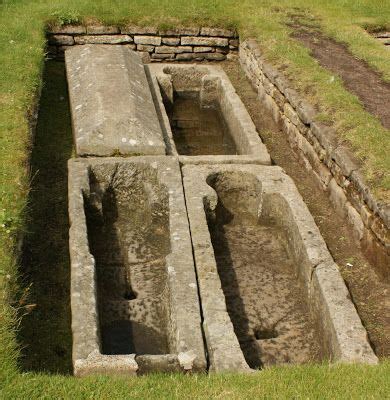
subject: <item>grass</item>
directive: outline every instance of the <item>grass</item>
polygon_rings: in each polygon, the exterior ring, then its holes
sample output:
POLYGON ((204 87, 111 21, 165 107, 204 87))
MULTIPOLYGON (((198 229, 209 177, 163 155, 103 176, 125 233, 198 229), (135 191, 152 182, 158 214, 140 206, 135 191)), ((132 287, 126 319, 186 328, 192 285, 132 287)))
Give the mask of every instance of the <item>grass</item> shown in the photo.
POLYGON ((19 375, 3 391, 2 398, 17 399, 66 399, 70 398, 85 399, 186 399, 289 399, 318 399, 322 400, 333 399, 388 399, 390 384, 388 377, 390 373, 390 363, 386 362, 380 368, 376 367, 335 365, 330 367, 325 365, 321 366, 290 367, 266 369, 261 372, 245 375, 236 374, 226 375, 197 375, 193 376, 177 375, 152 375, 134 378, 92 377, 80 379, 55 375, 49 377, 41 374, 29 374, 19 375))
MULTIPOLYGON (((290 28, 285 25, 294 6, 306 10, 306 16, 314 15, 323 30, 331 36, 346 43, 356 56, 365 60, 390 82, 389 51, 363 31, 363 27, 389 26, 390 3, 377 0, 332 0, 325 2, 310 0, 244 0, 240 2, 224 0, 148 0, 135 1, 113 0, 70 0, 65 2, 57 0, 3 0, 0 4, 0 281, 0 398, 107 398, 178 398, 249 398, 385 398, 390 396, 388 377, 390 365, 387 360, 377 367, 357 366, 310 366, 268 369, 253 375, 205 376, 156 376, 128 379, 98 377, 78 380, 66 375, 70 370, 69 321, 57 317, 62 314, 68 315, 68 262, 66 249, 58 244, 66 241, 66 159, 72 154, 69 126, 60 123, 56 113, 67 112, 60 99, 46 104, 52 112, 39 121, 33 152, 29 124, 29 118, 42 84, 45 38, 44 25, 55 20, 65 23, 95 20, 123 24, 127 21, 143 24, 155 23, 169 27, 178 23, 237 27, 241 36, 257 36, 267 58, 284 69, 297 89, 320 107, 324 119, 332 122, 364 161, 366 174, 372 188, 380 198, 388 199, 390 188, 389 131, 383 129, 376 118, 365 112, 357 99, 345 90, 338 78, 330 85, 331 75, 313 60, 306 49, 289 37, 290 28), (20 261, 15 250, 25 233, 27 246, 36 250, 20 261), (51 304, 51 296, 62 296, 65 300, 61 306, 51 304), (21 280, 20 267, 26 272, 21 280), (40 257, 43 251, 47 256, 44 261, 40 257), (35 372, 21 373, 21 369, 35 372), (59 356, 53 358, 53 349, 59 356), (50 339, 51 347, 45 347, 50 339)), ((44 104, 51 92, 64 93, 65 89, 47 81, 42 100, 44 104)), ((56 65, 47 65, 47 74, 64 74, 56 65)))

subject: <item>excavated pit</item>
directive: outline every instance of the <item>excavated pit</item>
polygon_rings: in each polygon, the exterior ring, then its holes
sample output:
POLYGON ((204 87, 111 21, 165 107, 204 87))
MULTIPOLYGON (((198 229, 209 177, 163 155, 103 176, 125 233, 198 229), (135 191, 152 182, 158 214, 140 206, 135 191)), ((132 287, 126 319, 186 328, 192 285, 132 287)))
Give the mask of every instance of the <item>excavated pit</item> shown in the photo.
POLYGON ((102 354, 163 354, 169 352, 167 329, 168 321, 167 275, 165 257, 170 252, 169 231, 168 198, 167 189, 158 184, 156 173, 143 167, 139 171, 131 170, 127 173, 122 167, 118 172, 118 166, 103 169, 99 166, 91 168, 89 175, 90 193, 84 197, 89 244, 96 263, 98 304, 102 342, 102 354))
POLYGON ((207 215, 209 229, 219 275, 225 297, 227 309, 242 351, 249 366, 253 368, 283 363, 301 363, 320 360, 318 340, 310 316, 307 299, 296 274, 297 268, 289 247, 286 230, 271 216, 265 217, 257 215, 261 200, 261 189, 257 180, 250 176, 237 173, 228 176, 218 175, 209 177, 208 183, 215 191, 218 197, 217 207, 207 215))

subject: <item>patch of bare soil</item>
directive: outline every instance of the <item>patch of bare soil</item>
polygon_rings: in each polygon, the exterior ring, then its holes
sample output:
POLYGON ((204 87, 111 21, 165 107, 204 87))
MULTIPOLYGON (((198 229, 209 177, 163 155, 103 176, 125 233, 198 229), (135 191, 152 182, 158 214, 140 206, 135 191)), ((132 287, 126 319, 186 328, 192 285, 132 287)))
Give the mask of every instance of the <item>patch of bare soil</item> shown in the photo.
POLYGON ((334 259, 338 265, 350 292, 359 314, 368 332, 369 338, 376 353, 381 358, 390 356, 390 284, 383 281, 375 272, 374 266, 370 264, 364 256, 358 242, 353 238, 352 229, 345 218, 339 216, 330 202, 327 193, 320 188, 316 178, 299 162, 298 157, 290 147, 286 137, 274 122, 271 115, 260 103, 255 92, 246 78, 238 63, 227 62, 221 64, 228 75, 238 94, 244 103, 256 126, 275 164, 281 166, 294 181, 321 232, 334 259))
POLYGON ((356 58, 347 48, 345 45, 325 36, 317 30, 299 25, 293 25, 295 30, 292 36, 298 40, 311 50, 312 56, 318 60, 319 64, 341 77, 346 88, 358 97, 367 111, 379 118, 382 124, 385 128, 390 129, 390 83, 384 81, 379 73, 374 70, 365 62, 356 58))

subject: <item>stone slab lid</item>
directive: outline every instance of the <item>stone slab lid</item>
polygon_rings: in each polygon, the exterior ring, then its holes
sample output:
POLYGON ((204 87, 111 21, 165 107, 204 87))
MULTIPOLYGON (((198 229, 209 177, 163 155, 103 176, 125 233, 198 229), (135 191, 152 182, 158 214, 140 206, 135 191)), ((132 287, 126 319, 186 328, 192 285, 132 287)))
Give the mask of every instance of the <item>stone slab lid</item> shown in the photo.
POLYGON ((72 47, 65 52, 66 67, 76 153, 80 156, 144 155, 165 155, 165 148, 163 135, 156 112, 143 64, 139 56, 126 46, 114 45, 86 45, 72 47))

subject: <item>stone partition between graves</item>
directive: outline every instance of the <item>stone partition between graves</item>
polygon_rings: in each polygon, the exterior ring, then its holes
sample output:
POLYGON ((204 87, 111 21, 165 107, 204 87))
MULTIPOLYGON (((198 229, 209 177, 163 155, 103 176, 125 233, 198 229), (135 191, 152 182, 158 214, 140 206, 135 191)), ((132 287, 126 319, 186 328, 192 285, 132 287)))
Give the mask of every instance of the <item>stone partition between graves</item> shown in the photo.
POLYGON ((352 227, 352 232, 360 242, 366 254, 377 268, 378 272, 386 278, 390 277, 390 205, 378 201, 373 195, 365 181, 358 161, 345 146, 333 130, 316 120, 316 110, 302 99, 295 90, 291 88, 283 74, 266 62, 256 41, 251 39, 240 43, 239 56, 240 62, 242 67, 258 94, 259 101, 267 107, 272 113, 275 121, 279 123, 286 135, 291 147, 296 151, 307 169, 313 172, 322 186, 328 193, 338 212, 347 217, 352 227))
POLYGON ((119 44, 141 53, 144 62, 179 61, 200 61, 204 60, 215 61, 221 61, 227 59, 233 54, 237 54, 239 43, 238 37, 235 31, 221 28, 199 27, 181 27, 169 29, 159 29, 153 26, 143 27, 131 25, 121 27, 98 25, 89 26, 77 25, 64 25, 62 26, 48 28, 47 32, 48 46, 47 50, 50 57, 57 58, 63 58, 65 50, 75 45, 96 44, 119 44))

